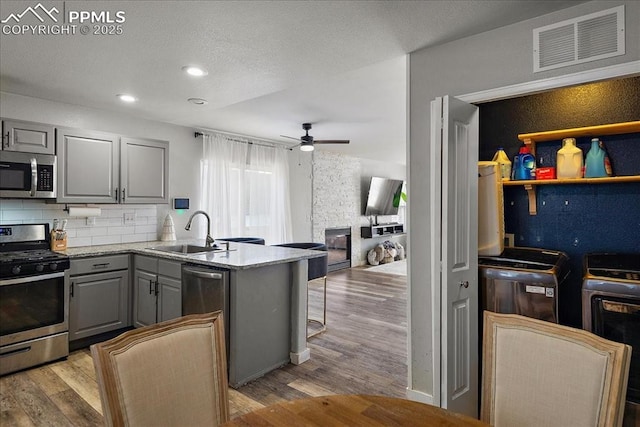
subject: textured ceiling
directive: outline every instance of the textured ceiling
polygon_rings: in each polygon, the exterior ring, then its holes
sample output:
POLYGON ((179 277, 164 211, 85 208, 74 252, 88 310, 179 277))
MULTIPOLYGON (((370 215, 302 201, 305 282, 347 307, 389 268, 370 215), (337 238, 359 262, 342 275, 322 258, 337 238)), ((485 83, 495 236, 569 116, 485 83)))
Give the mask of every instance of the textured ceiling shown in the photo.
MULTIPOLYGON (((0 91, 128 113, 140 117, 200 128, 208 128, 284 141, 279 135, 300 136, 302 122, 313 122, 312 133, 317 139, 351 139, 351 145, 321 147, 355 156, 405 163, 406 92, 406 54, 417 49, 464 37, 574 5, 581 1, 260 1, 41 1, 48 10, 55 6, 63 17, 71 11, 109 11, 113 19, 117 11, 125 11, 121 35, 0 35, 0 91), (210 72, 205 78, 195 79, 183 74, 181 67, 188 64, 202 65, 210 72), (122 105, 114 95, 127 92, 140 98, 135 105, 122 105), (207 106, 196 106, 186 102, 191 96, 209 100, 207 106)), ((3 20, 37 5, 37 1, 4 1, 0 2, 0 16, 3 20)), ((34 16, 26 14, 20 23, 39 24, 34 16)))

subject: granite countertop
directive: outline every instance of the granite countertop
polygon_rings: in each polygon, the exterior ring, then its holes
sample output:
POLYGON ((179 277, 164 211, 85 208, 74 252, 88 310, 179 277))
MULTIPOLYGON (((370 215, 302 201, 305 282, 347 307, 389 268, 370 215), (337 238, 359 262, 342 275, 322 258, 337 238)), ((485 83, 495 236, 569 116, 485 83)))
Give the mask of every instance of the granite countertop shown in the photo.
POLYGON ((229 251, 226 250, 226 242, 216 241, 221 250, 207 252, 188 254, 160 251, 153 248, 186 244, 204 246, 204 239, 199 240, 157 241, 68 248, 67 250, 59 252, 67 255, 72 259, 99 256, 131 253, 205 265, 237 270, 284 263, 323 256, 326 252, 311 250, 250 244, 245 243, 229 242, 229 251))

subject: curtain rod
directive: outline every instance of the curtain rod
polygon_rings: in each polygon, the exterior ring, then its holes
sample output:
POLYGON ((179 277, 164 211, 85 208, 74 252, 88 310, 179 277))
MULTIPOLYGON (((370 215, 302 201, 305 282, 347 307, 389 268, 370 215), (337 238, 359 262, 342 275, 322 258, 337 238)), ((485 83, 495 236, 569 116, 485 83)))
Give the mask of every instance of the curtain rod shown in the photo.
MULTIPOLYGON (((220 134, 225 136, 231 141, 243 143, 252 144, 260 146, 273 147, 273 148, 280 147, 292 151, 293 147, 289 146, 285 143, 278 141, 273 140, 261 139, 249 136, 227 132, 220 131, 214 130, 208 130, 211 132, 220 134), (233 136, 248 139, 246 140, 241 140, 232 138, 233 136), (257 141, 251 141, 255 139, 257 141)), ((193 137, 197 138, 204 135, 204 133, 196 130, 193 137)))

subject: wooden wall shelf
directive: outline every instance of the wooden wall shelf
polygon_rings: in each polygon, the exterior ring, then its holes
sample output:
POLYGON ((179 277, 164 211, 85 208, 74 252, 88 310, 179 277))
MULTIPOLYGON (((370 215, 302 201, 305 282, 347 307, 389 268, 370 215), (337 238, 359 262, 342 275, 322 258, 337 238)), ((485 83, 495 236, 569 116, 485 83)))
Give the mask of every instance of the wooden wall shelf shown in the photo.
POLYGON ((631 133, 640 133, 640 121, 627 122, 612 124, 558 130, 521 134, 518 135, 518 139, 524 142, 531 149, 531 153, 535 155, 535 143, 539 142, 561 140, 565 138, 593 137, 597 137, 605 135, 611 135, 631 133))
MULTIPOLYGON (((594 126, 523 134, 519 134, 518 137, 524 144, 530 148, 531 153, 535 155, 535 142, 554 141, 566 138, 593 137, 631 133, 640 133, 640 121, 633 121, 620 123, 594 126)), ((503 186, 523 186, 528 193, 529 207, 529 211, 530 215, 537 215, 537 207, 536 186, 541 185, 593 184, 640 182, 640 176, 633 176, 622 176, 595 178, 558 179, 542 180, 524 180, 504 181, 503 186)))

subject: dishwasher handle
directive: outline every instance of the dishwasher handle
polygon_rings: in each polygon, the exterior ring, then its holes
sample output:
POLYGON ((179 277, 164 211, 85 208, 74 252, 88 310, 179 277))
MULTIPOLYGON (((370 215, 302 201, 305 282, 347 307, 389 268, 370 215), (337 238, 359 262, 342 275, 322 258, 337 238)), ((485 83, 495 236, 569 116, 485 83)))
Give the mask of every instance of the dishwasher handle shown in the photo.
POLYGON ((197 270, 191 269, 187 267, 183 267, 183 272, 194 276, 199 278, 210 279, 222 279, 222 274, 218 272, 216 272, 197 270))

